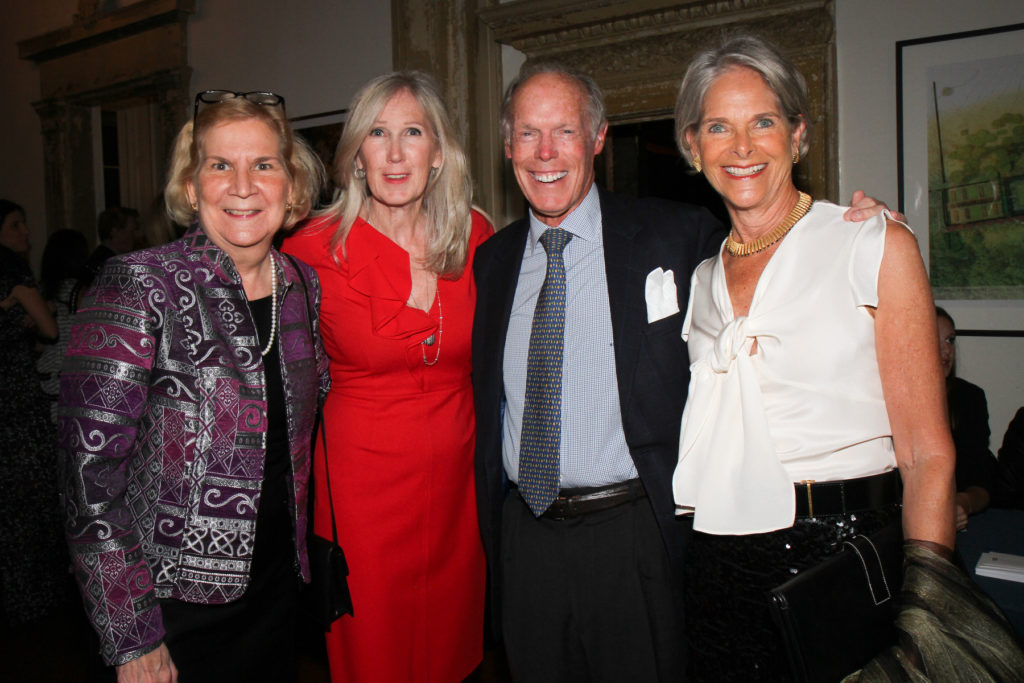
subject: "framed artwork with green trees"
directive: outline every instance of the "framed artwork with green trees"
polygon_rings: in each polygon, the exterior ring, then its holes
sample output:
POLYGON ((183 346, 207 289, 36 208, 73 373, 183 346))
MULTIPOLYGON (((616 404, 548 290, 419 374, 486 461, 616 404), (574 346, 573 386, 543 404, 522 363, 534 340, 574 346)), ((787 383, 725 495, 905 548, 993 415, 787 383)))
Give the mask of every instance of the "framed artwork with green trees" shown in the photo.
POLYGON ((896 43, 899 188, 900 206, 917 234, 928 269, 936 300, 1024 300, 1024 23, 1016 25, 902 41, 896 43))

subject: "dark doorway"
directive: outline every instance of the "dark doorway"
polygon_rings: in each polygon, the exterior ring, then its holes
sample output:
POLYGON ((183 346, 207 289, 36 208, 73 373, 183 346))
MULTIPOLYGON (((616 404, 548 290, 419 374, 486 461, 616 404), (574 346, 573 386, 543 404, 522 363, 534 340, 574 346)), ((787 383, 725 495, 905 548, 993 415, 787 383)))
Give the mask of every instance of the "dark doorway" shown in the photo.
POLYGON ((615 191, 640 197, 659 197, 706 207, 724 224, 728 225, 729 219, 721 199, 702 175, 693 173, 678 152, 674 139, 674 123, 672 119, 610 125, 604 150, 597 160, 597 181, 601 185, 615 191))

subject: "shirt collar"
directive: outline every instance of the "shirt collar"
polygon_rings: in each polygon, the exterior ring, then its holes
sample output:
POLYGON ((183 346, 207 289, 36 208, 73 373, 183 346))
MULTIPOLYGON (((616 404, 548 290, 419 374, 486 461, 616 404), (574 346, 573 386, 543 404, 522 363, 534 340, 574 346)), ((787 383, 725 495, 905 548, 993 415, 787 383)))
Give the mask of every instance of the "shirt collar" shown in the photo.
MULTIPOLYGON (((589 242, 602 243, 602 231, 600 203, 596 184, 592 184, 590 189, 578 207, 566 215, 558 227, 565 229, 576 238, 589 242)), ((529 209, 529 243, 531 256, 538 248, 544 250, 539 244, 539 237, 550 227, 539 220, 533 212, 529 209)))

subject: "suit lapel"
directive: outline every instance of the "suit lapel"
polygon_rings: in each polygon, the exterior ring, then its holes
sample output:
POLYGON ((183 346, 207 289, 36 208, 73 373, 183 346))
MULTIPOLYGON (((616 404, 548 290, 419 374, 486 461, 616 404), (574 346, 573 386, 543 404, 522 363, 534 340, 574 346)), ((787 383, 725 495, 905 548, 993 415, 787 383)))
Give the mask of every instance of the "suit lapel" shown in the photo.
POLYGON ((507 238, 508 243, 495 251, 492 266, 487 270, 488 284, 487 290, 489 323, 487 329, 489 337, 487 347, 489 351, 487 355, 488 367, 502 368, 505 341, 528 232, 528 221, 522 220, 509 225, 501 232, 509 234, 507 238))
POLYGON ((643 266, 636 261, 641 256, 638 252, 634 238, 639 227, 623 209, 623 205, 613 196, 601 189, 600 193, 606 274, 612 323, 616 369, 622 414, 624 425, 628 422, 632 384, 645 321, 640 315, 645 312, 644 281, 635 272, 643 266))

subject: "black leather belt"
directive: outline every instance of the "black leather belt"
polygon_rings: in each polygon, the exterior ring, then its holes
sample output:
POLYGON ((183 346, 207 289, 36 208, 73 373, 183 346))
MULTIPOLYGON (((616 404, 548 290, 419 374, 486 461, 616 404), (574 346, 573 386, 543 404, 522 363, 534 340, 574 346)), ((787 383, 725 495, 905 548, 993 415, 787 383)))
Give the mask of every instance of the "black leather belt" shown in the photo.
MULTIPOLYGON (((612 508, 647 496, 646 492, 640 479, 636 478, 628 481, 602 487, 571 489, 563 489, 542 517, 549 519, 562 520, 612 508)), ((513 483, 512 488, 517 488, 513 483)))
POLYGON ((897 469, 881 474, 867 477, 836 481, 795 483, 796 503, 796 518, 832 515, 840 515, 880 508, 901 502, 902 493, 901 480, 897 469))

